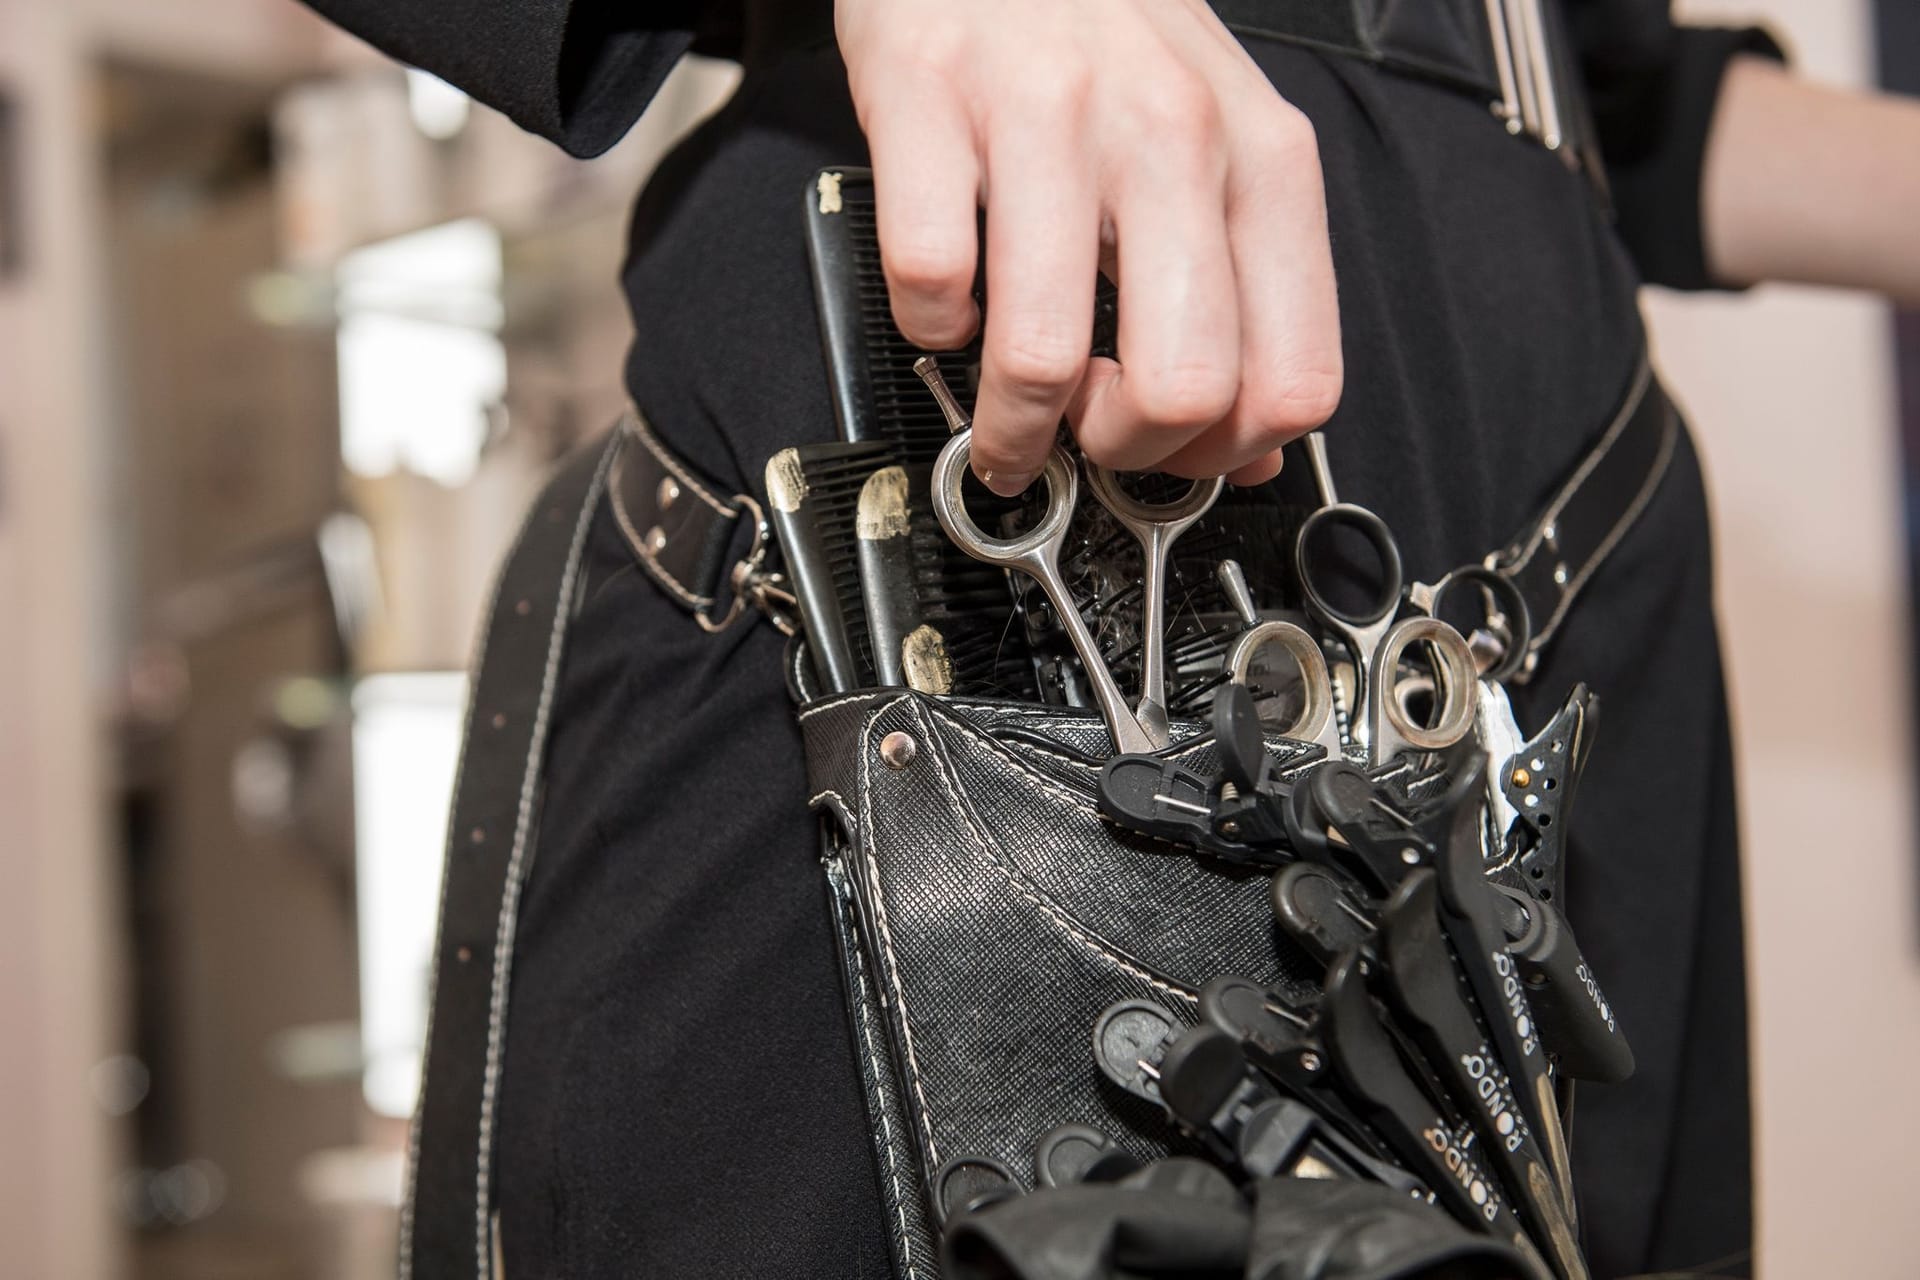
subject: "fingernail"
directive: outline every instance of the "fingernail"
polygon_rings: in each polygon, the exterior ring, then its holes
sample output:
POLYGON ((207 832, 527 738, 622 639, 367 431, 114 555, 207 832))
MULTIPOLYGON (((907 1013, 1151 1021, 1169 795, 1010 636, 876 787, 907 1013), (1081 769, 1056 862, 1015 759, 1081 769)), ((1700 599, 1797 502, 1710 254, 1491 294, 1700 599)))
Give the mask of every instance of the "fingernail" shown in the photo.
POLYGON ((981 481, 994 493, 1003 497, 1015 497, 1025 491, 1035 479, 1036 473, 1030 472, 997 471, 989 469, 980 473, 981 481))

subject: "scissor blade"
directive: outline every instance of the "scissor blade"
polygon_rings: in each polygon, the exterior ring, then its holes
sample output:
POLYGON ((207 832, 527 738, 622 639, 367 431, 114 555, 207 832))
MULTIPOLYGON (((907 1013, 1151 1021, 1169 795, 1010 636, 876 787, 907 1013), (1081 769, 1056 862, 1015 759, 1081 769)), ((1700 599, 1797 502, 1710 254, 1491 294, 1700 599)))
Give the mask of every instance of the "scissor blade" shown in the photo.
POLYGON ((1166 747, 1170 741, 1170 721, 1168 712, 1161 703, 1150 698, 1141 698, 1134 712, 1134 718, 1146 735, 1155 742, 1157 750, 1166 747))

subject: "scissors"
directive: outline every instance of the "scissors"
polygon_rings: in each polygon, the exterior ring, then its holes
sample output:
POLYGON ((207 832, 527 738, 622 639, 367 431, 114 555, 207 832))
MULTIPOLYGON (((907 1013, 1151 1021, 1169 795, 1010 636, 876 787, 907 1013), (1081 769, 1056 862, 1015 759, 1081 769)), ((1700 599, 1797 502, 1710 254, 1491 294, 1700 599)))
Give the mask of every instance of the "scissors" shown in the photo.
MULTIPOLYGON (((1323 441, 1316 432, 1304 439, 1322 505, 1303 523, 1294 545, 1295 567, 1308 615, 1353 656, 1358 688, 1354 734, 1366 748, 1370 764, 1383 765, 1405 751, 1430 752, 1451 748, 1474 729, 1479 675, 1470 646, 1457 630, 1433 613, 1416 611, 1402 618, 1404 575, 1399 548, 1386 524, 1372 511, 1338 499, 1323 441), (1338 551, 1357 537, 1371 549, 1378 567, 1357 604, 1336 601, 1334 570, 1341 569, 1343 582, 1353 575, 1338 551), (1431 656, 1432 680, 1401 682, 1399 664, 1418 645, 1431 656), (1416 715, 1406 695, 1430 689, 1435 702, 1431 715, 1416 715)), ((1319 743, 1335 755, 1344 754, 1334 711, 1333 685, 1320 644, 1302 628, 1278 620, 1249 626, 1228 656, 1232 678, 1244 682, 1257 657, 1277 650, 1298 668, 1306 702, 1285 735, 1319 743)), ((1431 605, 1438 597, 1429 589, 1422 598, 1431 605)))
POLYGON ((1137 706, 1129 706, 1061 575, 1060 560, 1078 504, 1080 467, 1056 444, 1041 473, 1048 495, 1043 515, 1032 528, 1012 538, 995 538, 980 529, 966 509, 962 488, 971 457, 971 421, 946 386, 932 357, 921 357, 913 366, 935 395, 953 433, 935 461, 931 488, 935 515, 951 540, 974 559, 1025 573, 1041 587, 1079 658, 1119 752, 1142 755, 1165 748, 1171 740, 1166 702, 1165 579, 1171 548, 1212 506, 1224 488, 1223 478, 1195 481, 1182 496, 1165 503, 1147 502, 1127 492, 1112 469, 1086 464, 1087 487, 1103 508, 1138 541, 1143 551, 1142 686, 1137 706))
POLYGON ((1228 653, 1227 666, 1232 682, 1247 685, 1258 664, 1265 670, 1264 656, 1277 650, 1282 659, 1291 664, 1297 674, 1302 695, 1301 706, 1289 722, 1268 725, 1283 737, 1320 744, 1331 758, 1339 758, 1345 753, 1336 720, 1331 677, 1320 644, 1304 629, 1292 623, 1278 620, 1261 620, 1241 566, 1232 559, 1222 561, 1217 574, 1227 596, 1246 627, 1228 653))

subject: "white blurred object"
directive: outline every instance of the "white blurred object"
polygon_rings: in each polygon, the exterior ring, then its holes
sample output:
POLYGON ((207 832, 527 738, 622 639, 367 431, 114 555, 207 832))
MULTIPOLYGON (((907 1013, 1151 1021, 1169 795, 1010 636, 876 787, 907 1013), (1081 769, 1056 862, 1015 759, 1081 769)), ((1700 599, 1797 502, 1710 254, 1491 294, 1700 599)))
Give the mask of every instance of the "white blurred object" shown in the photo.
POLYGON ((466 94, 440 78, 419 69, 411 68, 406 70, 409 110, 416 128, 427 138, 440 142, 455 137, 464 129, 471 113, 471 101, 466 94))
POLYGON ((508 362, 500 339, 502 259, 500 237, 494 228, 480 219, 464 219, 357 250, 342 259, 338 272, 338 337, 342 458, 349 471, 378 477, 403 468, 453 487, 471 478, 488 435, 489 411, 505 394, 508 362))
POLYGON ((418 1094, 446 832, 467 692, 463 673, 436 672, 377 675, 360 681, 353 692, 357 883, 364 1097, 374 1112, 396 1118, 411 1115, 418 1094))

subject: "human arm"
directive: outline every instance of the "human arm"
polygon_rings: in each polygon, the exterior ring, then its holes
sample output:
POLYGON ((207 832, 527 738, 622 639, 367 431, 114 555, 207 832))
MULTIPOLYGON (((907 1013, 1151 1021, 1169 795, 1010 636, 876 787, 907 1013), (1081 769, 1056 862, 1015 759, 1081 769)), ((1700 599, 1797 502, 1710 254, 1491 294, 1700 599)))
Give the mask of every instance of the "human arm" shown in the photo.
POLYGON ((1835 90, 1798 78, 1771 61, 1743 56, 1729 65, 1707 151, 1702 193, 1702 215, 1709 268, 1719 280, 1738 285, 1777 280, 1872 289, 1909 303, 1920 303, 1920 102, 1891 96, 1835 90))

